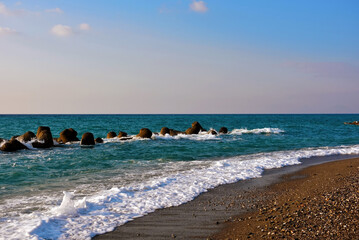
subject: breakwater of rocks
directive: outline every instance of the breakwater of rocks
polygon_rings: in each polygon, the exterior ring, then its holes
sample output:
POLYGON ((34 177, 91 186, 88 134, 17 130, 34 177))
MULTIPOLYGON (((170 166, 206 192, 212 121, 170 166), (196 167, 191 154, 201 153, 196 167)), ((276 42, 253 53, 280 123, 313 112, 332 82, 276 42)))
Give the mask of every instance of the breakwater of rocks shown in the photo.
MULTIPOLYGON (((40 149, 50 148, 62 144, 74 142, 80 142, 81 146, 93 146, 97 144, 103 143, 103 139, 100 137, 95 138, 94 134, 90 132, 86 132, 82 135, 81 140, 77 137, 78 133, 72 127, 61 131, 58 138, 53 137, 50 127, 46 126, 39 126, 36 135, 34 132, 28 131, 22 135, 14 136, 8 140, 0 138, 0 150, 4 152, 14 152, 20 150, 29 149, 29 147, 40 149)), ((167 135, 174 136, 181 134, 189 135, 198 134, 201 132, 207 132, 207 134, 215 135, 220 134, 227 134, 229 130, 225 127, 221 127, 218 132, 213 129, 207 130, 203 128, 199 122, 195 121, 186 131, 182 131, 171 129, 167 127, 163 127, 159 133, 153 132, 147 128, 142 128, 136 136, 130 136, 125 132, 121 131, 117 134, 112 131, 107 134, 106 138, 118 138, 123 141, 130 140, 134 138, 144 138, 151 139, 153 135, 159 135, 163 136, 167 135)))

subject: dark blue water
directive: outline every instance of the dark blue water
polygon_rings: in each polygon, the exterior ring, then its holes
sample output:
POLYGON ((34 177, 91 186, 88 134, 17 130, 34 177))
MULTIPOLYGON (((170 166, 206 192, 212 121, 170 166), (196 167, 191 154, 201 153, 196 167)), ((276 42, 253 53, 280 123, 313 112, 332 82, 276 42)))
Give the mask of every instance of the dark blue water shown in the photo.
MULTIPOLYGON (((139 184, 160 176, 169 176, 175 173, 190 171, 195 172, 197 168, 206 168, 213 162, 239 156, 245 157, 253 154, 285 152, 290 153, 303 149, 332 148, 340 146, 353 147, 359 143, 359 126, 343 125, 344 122, 359 120, 359 114, 343 115, 0 115, 0 138, 8 139, 16 135, 20 135, 28 131, 36 132, 38 126, 49 126, 54 137, 58 137, 60 132, 67 128, 74 128, 79 134, 79 139, 84 132, 91 132, 97 137, 105 138, 109 131, 124 131, 131 135, 136 135, 141 128, 148 128, 154 132, 158 132, 164 127, 185 131, 194 121, 198 121, 206 129, 218 129, 223 126, 229 128, 230 134, 214 136, 206 134, 195 136, 165 137, 159 136, 149 140, 142 140, 120 141, 115 139, 106 140, 104 144, 97 144, 93 149, 81 148, 78 143, 70 144, 46 150, 25 150, 14 153, 8 153, 0 152, 0 203, 4 209, 10 208, 8 215, 4 214, 2 221, 8 218, 10 214, 27 213, 33 211, 34 202, 29 203, 29 207, 21 210, 12 209, 6 200, 26 196, 36 198, 40 196, 51 196, 51 201, 41 204, 48 205, 61 203, 62 191, 72 191, 77 190, 80 196, 91 196, 98 193, 102 189, 110 189, 116 183, 116 187, 126 187, 132 184, 139 184)), ((40 213, 42 207, 38 206, 40 213)))

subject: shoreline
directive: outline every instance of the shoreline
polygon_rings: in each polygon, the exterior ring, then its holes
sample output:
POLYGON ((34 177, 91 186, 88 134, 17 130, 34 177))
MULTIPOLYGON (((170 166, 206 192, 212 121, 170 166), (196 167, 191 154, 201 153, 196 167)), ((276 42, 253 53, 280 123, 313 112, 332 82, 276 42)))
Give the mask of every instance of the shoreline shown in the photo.
POLYGON ((294 173, 283 176, 283 181, 272 185, 264 193, 267 199, 256 210, 247 214, 237 216, 229 221, 221 231, 209 237, 210 240, 229 239, 349 239, 359 239, 359 233, 358 227, 359 219, 359 158, 355 158, 342 161, 336 161, 309 167, 294 173))
MULTIPOLYGON (((325 168, 331 161, 340 165, 348 161, 355 161, 359 162, 358 155, 335 155, 324 157, 315 157, 307 159, 301 159, 302 164, 275 169, 265 170, 261 178, 257 178, 245 180, 234 183, 219 186, 201 194, 193 200, 184 204, 174 207, 159 209, 142 217, 137 218, 123 225, 116 227, 114 231, 95 236, 93 239, 171 239, 225 239, 223 233, 228 233, 228 229, 221 232, 222 229, 226 229, 230 223, 233 223, 233 219, 238 219, 238 216, 244 216, 258 211, 260 206, 269 201, 272 195, 266 194, 272 187, 282 183, 286 183, 293 180, 284 177, 296 174, 319 165, 325 168)), ((298 181, 305 179, 302 175, 298 175, 298 181)), ((236 236, 234 231, 232 237, 236 236)), ((245 235, 245 239, 249 236, 245 235)))

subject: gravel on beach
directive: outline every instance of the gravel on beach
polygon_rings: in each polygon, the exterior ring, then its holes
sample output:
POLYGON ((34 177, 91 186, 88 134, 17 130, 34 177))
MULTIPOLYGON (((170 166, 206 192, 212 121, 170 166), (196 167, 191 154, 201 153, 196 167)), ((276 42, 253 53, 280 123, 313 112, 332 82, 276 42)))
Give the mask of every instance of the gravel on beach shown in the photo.
MULTIPOLYGON (((228 220, 227 224, 221 232, 210 237, 208 239, 312 239, 359 239, 359 159, 351 159, 342 161, 333 162, 310 167, 296 173, 284 176, 284 181, 273 185, 266 190, 259 193, 264 201, 252 212, 228 220)), ((261 197, 257 195, 252 197, 261 197)))

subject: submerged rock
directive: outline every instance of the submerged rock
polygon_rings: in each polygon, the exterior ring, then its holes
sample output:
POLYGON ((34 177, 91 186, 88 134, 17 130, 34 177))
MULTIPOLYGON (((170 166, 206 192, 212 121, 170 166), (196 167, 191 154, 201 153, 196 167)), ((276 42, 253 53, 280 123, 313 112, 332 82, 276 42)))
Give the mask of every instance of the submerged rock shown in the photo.
POLYGON ((344 124, 351 125, 359 125, 359 121, 355 121, 351 122, 344 122, 344 124))
POLYGON ((206 131, 206 129, 205 129, 201 126, 199 122, 196 121, 192 123, 192 127, 187 129, 186 132, 186 134, 190 135, 193 134, 197 134, 201 131, 206 131))
POLYGON ((179 134, 187 134, 185 132, 172 129, 170 129, 170 134, 169 132, 170 136, 175 136, 179 134))
POLYGON ((1 146, 0 150, 6 152, 12 152, 25 149, 29 149, 28 148, 17 140, 16 139, 12 139, 14 140, 11 140, 5 143, 1 146))
POLYGON ((227 134, 228 133, 228 129, 225 127, 221 127, 219 131, 219 133, 227 134))
POLYGON ((67 129, 64 130, 60 133, 60 137, 56 140, 59 142, 66 143, 68 142, 79 141, 78 137, 77 139, 77 134, 79 133, 72 128, 67 129))
POLYGON ((32 143, 33 147, 38 148, 49 148, 54 146, 53 138, 52 135, 51 131, 49 127, 41 126, 40 126, 37 131, 36 137, 38 141, 32 143))
POLYGON ((152 136, 152 132, 147 128, 142 128, 137 136, 137 137, 146 138, 151 138, 152 136))
POLYGON ((95 139, 95 143, 103 143, 103 139, 99 137, 95 139))
POLYGON ((94 135, 92 133, 88 132, 87 132, 83 134, 82 137, 81 141, 81 145, 95 145, 94 135))
POLYGON ((208 134, 215 135, 217 135, 217 131, 213 129, 212 129, 208 131, 208 134))
POLYGON ((108 133, 107 136, 108 139, 117 137, 117 134, 114 132, 112 131, 108 133))
POLYGON ((120 131, 117 137, 120 138, 126 137, 129 135, 125 132, 120 131))

